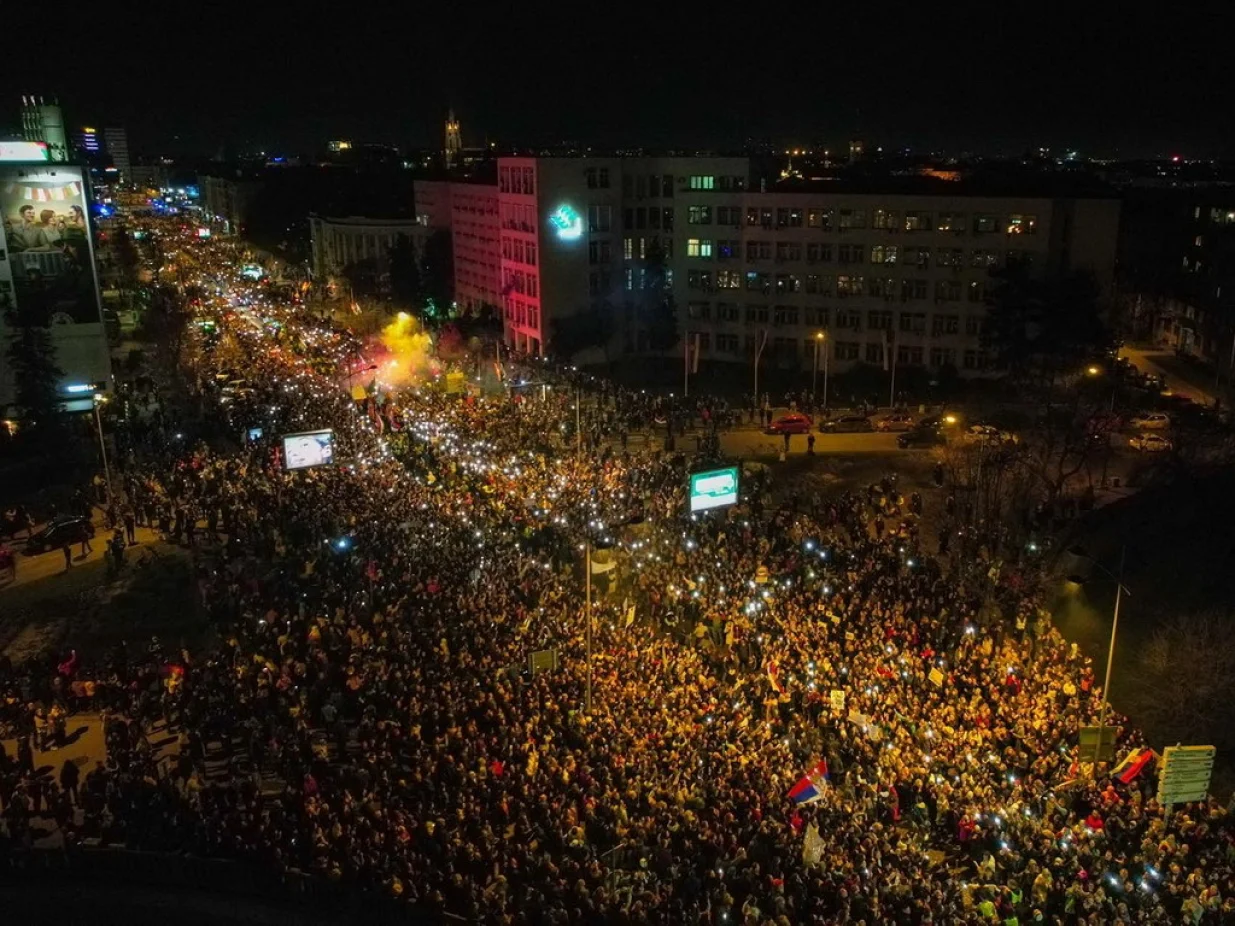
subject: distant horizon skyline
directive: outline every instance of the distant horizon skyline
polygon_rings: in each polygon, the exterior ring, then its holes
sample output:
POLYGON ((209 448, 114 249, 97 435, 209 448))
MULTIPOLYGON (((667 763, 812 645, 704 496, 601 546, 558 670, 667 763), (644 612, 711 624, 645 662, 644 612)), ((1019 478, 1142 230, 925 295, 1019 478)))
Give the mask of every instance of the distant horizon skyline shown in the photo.
POLYGON ((11 55, 0 60, 0 86, 11 88, 0 121, 17 124, 22 93, 58 97, 70 132, 82 125, 125 126, 133 151, 149 156, 170 152, 209 155, 223 146, 309 155, 333 138, 422 149, 440 148, 448 109, 460 119, 464 144, 475 148, 487 140, 530 147, 570 140, 597 147, 739 149, 747 138, 767 139, 779 147, 863 139, 868 146, 1012 156, 1040 146, 1098 157, 1180 156, 1201 159, 1235 157, 1235 125, 1220 103, 1235 82, 1227 71, 1222 12, 1207 19, 1205 30, 1186 31, 1077 9, 1065 16, 993 14, 988 6, 959 4, 942 11, 795 13, 792 22, 740 22, 665 8, 647 16, 538 15, 530 9, 490 18, 473 6, 400 18, 360 2, 346 14, 284 13, 222 1, 201 17, 150 4, 148 14, 127 7, 122 22, 142 23, 140 36, 125 39, 123 53, 69 55, 35 75, 11 55))

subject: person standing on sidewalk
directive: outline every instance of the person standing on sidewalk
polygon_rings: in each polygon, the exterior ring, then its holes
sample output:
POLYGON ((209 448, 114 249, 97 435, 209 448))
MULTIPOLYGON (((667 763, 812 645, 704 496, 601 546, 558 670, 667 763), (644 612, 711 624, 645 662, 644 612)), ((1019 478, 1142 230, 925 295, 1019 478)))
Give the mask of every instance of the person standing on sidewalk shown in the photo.
POLYGON ((80 770, 74 761, 70 759, 66 759, 62 766, 59 775, 60 784, 75 806, 80 806, 80 800, 78 792, 80 777, 80 770))

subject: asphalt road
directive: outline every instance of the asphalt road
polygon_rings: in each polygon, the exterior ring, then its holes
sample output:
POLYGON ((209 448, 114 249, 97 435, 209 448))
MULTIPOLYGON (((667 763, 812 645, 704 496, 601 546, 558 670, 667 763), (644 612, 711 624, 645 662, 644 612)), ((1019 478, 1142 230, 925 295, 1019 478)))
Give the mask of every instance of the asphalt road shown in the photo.
MULTIPOLYGON (((3 601, 4 591, 64 573, 66 569, 61 550, 57 548, 45 553, 29 556, 24 553, 24 541, 17 541, 9 545, 16 551, 16 580, 0 586, 0 601, 3 601)), ((83 555, 79 544, 73 544, 72 551, 74 568, 103 560, 111 533, 106 530, 102 516, 98 515, 95 520, 96 534, 91 542, 92 550, 83 555)), ((159 539, 156 531, 142 527, 137 527, 138 547, 126 549, 126 561, 131 561, 142 545, 147 545, 159 539)))
POLYGON ((1174 359, 1173 355, 1167 352, 1126 347, 1120 349, 1120 356, 1127 359, 1142 373, 1155 374, 1163 377, 1168 391, 1172 394, 1188 398, 1195 403, 1208 406, 1214 404, 1215 398, 1212 392, 1181 379, 1174 368, 1168 369, 1159 363, 1160 359, 1174 359))

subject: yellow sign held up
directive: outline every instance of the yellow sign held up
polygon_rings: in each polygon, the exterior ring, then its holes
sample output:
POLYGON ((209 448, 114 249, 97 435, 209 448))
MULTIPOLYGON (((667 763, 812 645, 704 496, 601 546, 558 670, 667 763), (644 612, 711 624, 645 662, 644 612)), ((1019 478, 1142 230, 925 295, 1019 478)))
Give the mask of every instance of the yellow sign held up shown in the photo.
POLYGON ((463 372, 455 371, 447 373, 445 377, 445 389, 446 393, 451 395, 463 393, 465 389, 466 377, 463 372))
POLYGON ((351 396, 354 401, 359 402, 364 401, 368 396, 366 388, 360 384, 354 384, 351 389, 351 396))

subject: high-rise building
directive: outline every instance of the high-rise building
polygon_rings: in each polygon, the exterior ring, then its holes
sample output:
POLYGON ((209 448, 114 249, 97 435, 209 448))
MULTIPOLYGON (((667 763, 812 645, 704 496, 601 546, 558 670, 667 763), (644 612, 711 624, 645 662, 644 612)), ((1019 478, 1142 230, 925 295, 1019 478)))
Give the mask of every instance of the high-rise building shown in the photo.
POLYGON ((74 146, 86 161, 90 161, 97 157, 101 150, 101 143, 95 127, 85 126, 77 134, 74 141, 74 146))
POLYGON ((42 96, 23 95, 21 111, 23 135, 27 141, 43 142, 47 145, 50 162, 66 162, 68 158, 68 146, 62 114, 59 106, 54 100, 48 104, 42 96))
POLYGON ((436 180, 418 181, 414 185, 416 212, 420 222, 432 230, 448 231, 451 237, 454 281, 454 299, 460 309, 477 310, 486 305, 497 307, 502 305, 498 192, 493 183, 436 180))
POLYGON ((450 109, 445 125, 445 142, 444 153, 445 165, 448 170, 457 165, 462 146, 460 124, 450 109))
POLYGON ((103 139, 106 150, 118 172, 122 183, 130 183, 132 168, 126 129, 122 127, 106 127, 103 131, 103 139))
POLYGON ((643 353, 653 348, 639 307, 649 301, 648 281, 665 278, 678 306, 679 332, 698 337, 702 358, 747 363, 766 337, 763 363, 790 369, 811 364, 821 332, 836 371, 859 362, 880 364, 891 350, 898 364, 979 374, 989 366, 982 336, 988 313, 986 294, 992 270, 1017 265, 1039 274, 1087 269, 1107 292, 1112 284, 1120 206, 1116 193, 1100 185, 1079 186, 1043 176, 991 181, 928 177, 840 178, 823 181, 752 182, 752 162, 741 157, 503 157, 498 160, 500 290, 507 343, 533 354, 546 352, 554 320, 591 308, 611 314, 615 349, 643 353), (663 254, 664 273, 649 263, 663 254))

